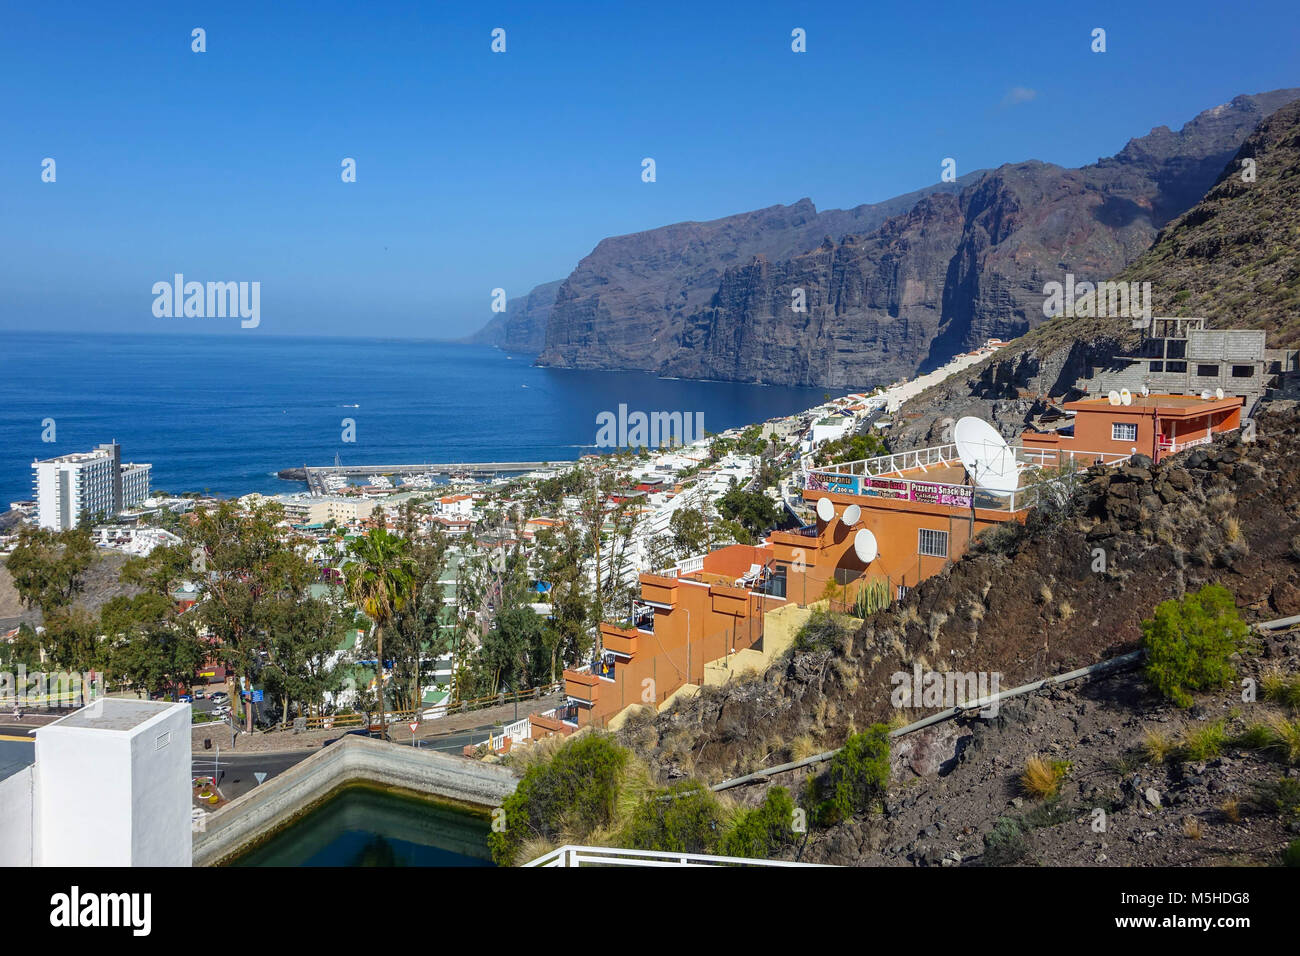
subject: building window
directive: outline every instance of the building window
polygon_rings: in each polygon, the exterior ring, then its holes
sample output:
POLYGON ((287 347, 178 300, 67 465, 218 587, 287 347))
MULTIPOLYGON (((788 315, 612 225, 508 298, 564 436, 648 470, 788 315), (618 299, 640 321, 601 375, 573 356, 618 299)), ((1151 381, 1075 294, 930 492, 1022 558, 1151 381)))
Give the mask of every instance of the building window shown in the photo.
POLYGON ((1185 373, 1187 369, 1185 361, 1170 361, 1166 363, 1165 371, 1171 373, 1185 373))
POLYGON ((918 542, 918 554, 925 556, 942 557, 948 557, 948 532, 920 528, 918 542))
POLYGON ((1136 423, 1112 423, 1112 440, 1117 441, 1133 442, 1137 440, 1137 427, 1136 423))
POLYGON ((1197 367, 1197 376, 1204 378, 1217 378, 1219 375, 1219 365, 1199 364, 1197 367))
POLYGON ((1231 376, 1234 378, 1253 378, 1255 373, 1254 366, 1248 365, 1233 365, 1231 368, 1231 376))
POLYGON ((1165 365, 1164 361, 1154 361, 1150 363, 1150 372, 1155 373, 1163 373, 1165 365))

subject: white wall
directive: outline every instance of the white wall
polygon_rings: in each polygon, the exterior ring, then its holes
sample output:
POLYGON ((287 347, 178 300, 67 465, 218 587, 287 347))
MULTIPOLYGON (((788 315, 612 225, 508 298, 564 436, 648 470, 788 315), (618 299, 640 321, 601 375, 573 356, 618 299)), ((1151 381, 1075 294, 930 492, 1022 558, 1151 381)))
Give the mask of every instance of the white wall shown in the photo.
MULTIPOLYGON (((191 718, 188 704, 159 705, 159 714, 123 730, 92 726, 70 726, 61 721, 37 730, 36 796, 38 864, 48 866, 190 866, 192 850, 191 819, 191 718)), ((102 701, 109 714, 113 700, 102 701)))
POLYGON ((34 812, 34 767, 29 766, 0 781, 0 867, 31 866, 33 862, 34 812))

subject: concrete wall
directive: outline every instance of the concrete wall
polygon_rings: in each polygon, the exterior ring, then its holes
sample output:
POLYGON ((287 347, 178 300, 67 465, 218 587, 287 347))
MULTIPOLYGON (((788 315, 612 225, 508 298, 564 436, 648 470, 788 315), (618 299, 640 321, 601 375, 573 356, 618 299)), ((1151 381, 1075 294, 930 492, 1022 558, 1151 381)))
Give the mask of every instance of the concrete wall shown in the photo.
POLYGON ((34 767, 29 766, 0 781, 0 867, 31 866, 34 861, 34 802, 34 767))
POLYGON ((216 865, 237 855, 245 847, 273 833, 346 784, 363 782, 397 788, 473 809, 491 811, 516 789, 517 778, 505 767, 349 735, 266 782, 206 818, 204 830, 193 835, 193 863, 197 866, 216 865))

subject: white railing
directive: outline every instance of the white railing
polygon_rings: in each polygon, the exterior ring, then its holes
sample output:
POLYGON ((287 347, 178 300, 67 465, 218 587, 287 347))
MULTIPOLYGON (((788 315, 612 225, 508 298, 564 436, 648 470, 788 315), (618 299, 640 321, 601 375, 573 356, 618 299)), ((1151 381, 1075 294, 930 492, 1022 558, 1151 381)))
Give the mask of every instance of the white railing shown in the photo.
POLYGON ((604 847, 566 845, 525 864, 524 867, 575 867, 585 865, 652 867, 766 866, 783 867, 808 867, 821 865, 799 862, 720 856, 702 854, 636 850, 604 847))
POLYGON ((830 466, 806 473, 805 490, 902 500, 953 507, 1015 512, 1036 506, 1044 489, 1058 486, 1079 470, 1097 464, 1112 466, 1128 460, 1132 453, 1105 453, 1061 449, 1012 447, 1012 451, 1019 470, 1057 468, 1068 474, 1002 494, 996 494, 976 486, 929 481, 901 477, 902 470, 920 469, 923 473, 929 466, 960 460, 943 456, 956 445, 945 445, 927 449, 830 466))

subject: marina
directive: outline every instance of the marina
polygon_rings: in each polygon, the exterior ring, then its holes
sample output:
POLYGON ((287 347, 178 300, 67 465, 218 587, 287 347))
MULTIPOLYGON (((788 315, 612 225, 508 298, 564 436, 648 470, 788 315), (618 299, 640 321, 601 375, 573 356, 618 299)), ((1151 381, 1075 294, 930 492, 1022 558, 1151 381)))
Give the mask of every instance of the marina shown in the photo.
POLYGON ((466 480, 487 480, 502 474, 524 473, 541 469, 573 465, 572 461, 551 461, 547 462, 460 462, 454 463, 309 466, 281 470, 277 474, 280 479, 306 482, 312 494, 325 494, 340 487, 340 479, 359 478, 371 480, 376 476, 387 478, 393 476, 443 476, 448 478, 466 480))

